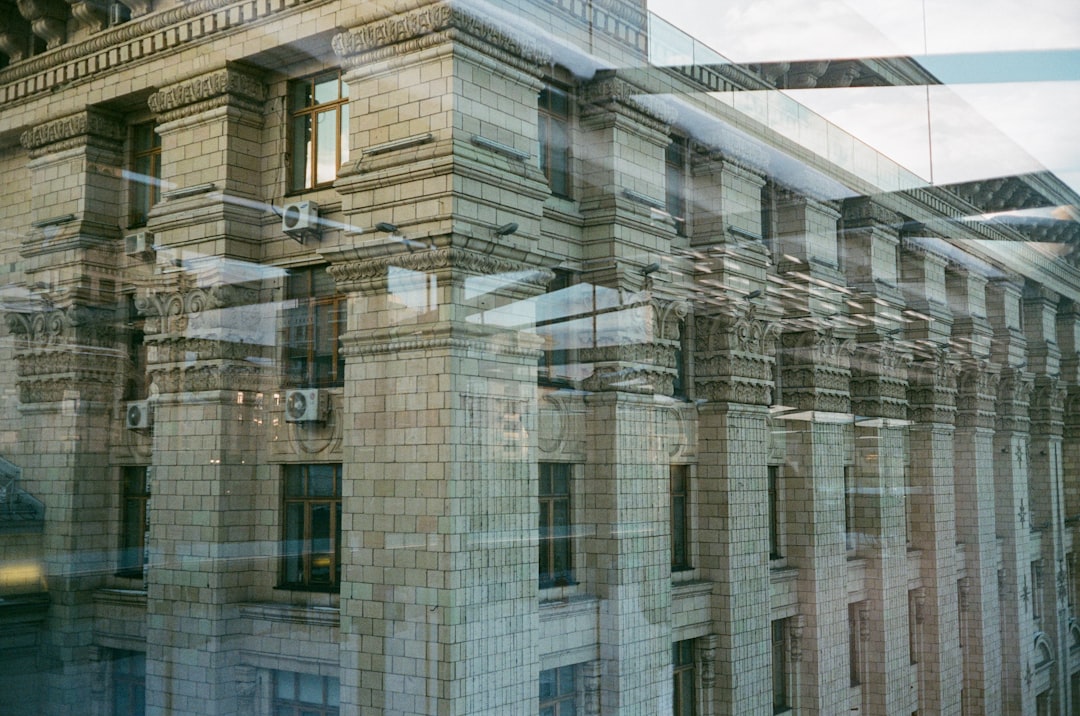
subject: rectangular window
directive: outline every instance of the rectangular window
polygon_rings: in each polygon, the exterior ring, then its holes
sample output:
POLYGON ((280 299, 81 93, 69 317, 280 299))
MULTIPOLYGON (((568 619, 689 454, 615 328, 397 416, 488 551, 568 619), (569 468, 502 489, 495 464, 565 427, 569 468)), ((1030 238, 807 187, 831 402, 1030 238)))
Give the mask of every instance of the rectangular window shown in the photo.
POLYGON ((147 549, 149 532, 148 507, 150 492, 149 468, 144 466, 123 467, 123 483, 121 529, 121 545, 119 565, 121 577, 142 578, 147 561, 147 549))
POLYGON ((577 335, 584 319, 578 316, 575 304, 575 294, 580 293, 574 286, 574 275, 571 271, 555 269, 552 281, 548 284, 547 291, 536 299, 536 331, 545 341, 538 363, 538 383, 542 385, 562 386, 570 384, 576 361, 578 339, 577 335))
POLYGON ((570 197, 570 166, 569 97, 565 92, 549 87, 540 92, 538 100, 538 130, 540 167, 548 181, 549 187, 555 196, 570 197))
POLYGON ((848 552, 856 551, 858 545, 858 536, 855 531, 854 523, 855 497, 854 470, 851 466, 847 466, 843 468, 844 484, 844 502, 845 532, 846 548, 848 552))
POLYGON ((788 624, 786 618, 771 622, 772 642, 772 673, 773 707, 774 713, 781 713, 791 709, 790 679, 788 637, 788 624))
POLYGON ((673 716, 695 716, 696 710, 695 640, 691 639, 673 643, 673 716))
POLYGON ((336 716, 339 712, 339 682, 337 678, 291 672, 275 671, 274 675, 273 708, 273 716, 336 716))
POLYGON ((1031 612, 1033 620, 1041 620, 1043 591, 1042 580, 1042 560, 1031 561, 1030 569, 1031 589, 1030 588, 1031 602, 1031 612))
POLYGON ((293 387, 330 387, 344 385, 344 359, 339 346, 339 339, 345 325, 346 309, 346 298, 337 293, 333 280, 327 273, 325 265, 291 270, 287 279, 284 317, 285 327, 285 385, 293 387))
POLYGON ((669 469, 670 497, 670 519, 672 571, 683 571, 691 569, 689 539, 689 470, 687 465, 671 465, 669 469))
POLYGON ((862 656, 860 602, 848 605, 849 647, 850 685, 857 686, 861 684, 861 664, 862 656))
POLYGON ((135 294, 126 294, 124 298, 124 308, 127 317, 126 328, 126 337, 128 364, 126 368, 128 375, 124 388, 124 400, 141 400, 148 397, 147 372, 148 366, 147 357, 147 347, 145 343, 145 320, 138 312, 135 305, 135 294))
POLYGON ((539 583, 541 588, 570 585, 573 581, 572 567, 571 512, 571 465, 563 463, 539 463, 539 506, 540 518, 539 541, 539 583))
POLYGON ((909 636, 909 663, 913 665, 918 663, 920 645, 919 622, 919 616, 916 590, 910 590, 908 594, 909 636))
POLYGON ((348 85, 342 80, 340 70, 333 70, 307 78, 290 82, 288 88, 288 101, 290 117, 289 136, 289 191, 296 192, 328 185, 335 180, 341 164, 348 160, 349 147, 348 126, 348 85))
POLYGON ((340 550, 342 471, 340 464, 317 464, 313 465, 290 465, 285 467, 284 512, 284 563, 283 586, 330 590, 338 588, 340 580, 340 550))
POLYGON ((134 227, 144 226, 147 222, 150 209, 160 201, 161 169, 161 139, 154 122, 146 122, 134 125, 131 129, 131 141, 130 170, 128 174, 129 208, 129 226, 134 227))
POLYGON ((111 664, 112 678, 112 716, 142 716, 145 712, 145 653, 119 651, 114 654, 111 664))
POLYGON ((768 473, 768 504, 769 538, 770 559, 778 559, 782 557, 780 546, 778 501, 779 497, 779 467, 770 465, 767 469, 768 473))
POLYGON ((666 175, 665 196, 666 210, 672 218, 678 236, 687 236, 687 223, 686 180, 687 162, 686 140, 680 137, 674 137, 668 145, 665 152, 665 167, 666 175))
POLYGON ((541 671, 539 689, 539 716, 577 716, 577 700, 576 667, 571 665, 552 669, 541 671))

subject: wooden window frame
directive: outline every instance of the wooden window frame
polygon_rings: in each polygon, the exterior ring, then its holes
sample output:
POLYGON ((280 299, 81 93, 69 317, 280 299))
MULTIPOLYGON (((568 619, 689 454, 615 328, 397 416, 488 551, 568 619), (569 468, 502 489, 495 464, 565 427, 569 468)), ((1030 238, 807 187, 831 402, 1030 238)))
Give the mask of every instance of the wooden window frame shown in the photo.
POLYGON ((336 180, 341 167, 349 159, 349 102, 348 85, 342 78, 341 69, 331 69, 289 81, 287 89, 288 118, 287 161, 286 181, 288 194, 296 194, 329 186, 336 180), (334 169, 332 178, 322 179, 319 170, 320 140, 317 128, 320 116, 333 114, 334 130, 334 169), (318 88, 332 78, 337 80, 337 90, 335 96, 324 101, 318 101, 318 88), (303 147, 303 157, 297 157, 299 147, 303 147), (298 182, 298 172, 302 169, 303 180, 298 182), (298 144, 298 136, 302 131, 304 140, 298 144))
POLYGON ((286 279, 285 295, 287 302, 296 301, 295 306, 285 308, 283 317, 284 321, 284 384, 289 387, 325 388, 342 386, 344 382, 344 361, 339 342, 346 322, 347 298, 334 290, 320 292, 315 273, 326 270, 324 265, 291 269, 286 279), (320 343, 328 343, 329 354, 318 351, 320 343), (320 375, 319 366, 328 365, 328 373, 320 375), (320 331, 331 333, 326 341, 322 341, 320 331), (323 313, 327 321, 318 320, 323 313))
POLYGON ((572 530, 573 524, 573 467, 570 463, 542 462, 538 464, 539 482, 538 497, 539 533, 538 579, 540 588, 562 587, 574 585, 574 563, 572 530), (565 490, 557 491, 557 476, 565 486, 565 490), (563 523, 558 520, 559 511, 567 517, 563 523), (555 566, 561 560, 565 562, 565 567, 560 569, 555 566))
POLYGON ((162 151, 161 138, 157 131, 157 123, 153 121, 132 123, 129 130, 129 166, 127 187, 128 195, 128 228, 137 228, 147 225, 151 209, 161 200, 161 161, 162 151))
POLYGON ((147 535, 149 528, 148 508, 150 496, 150 468, 146 466, 126 466, 122 468, 121 485, 122 492, 121 500, 120 549, 117 575, 126 578, 143 579, 147 561, 147 535))
POLYGON ((691 556, 691 528, 690 470, 688 465, 683 464, 669 465, 670 526, 671 548, 671 565, 672 573, 693 570, 691 556))
POLYGON ((571 143, 571 96, 567 91, 549 84, 538 95, 538 136, 540 168, 548 182, 549 187, 553 195, 568 199, 572 198, 571 143), (557 140, 560 135, 563 139, 562 147, 557 140))
POLYGON ((282 498, 282 563, 280 588, 316 591, 337 591, 340 587, 340 557, 342 502, 342 467, 340 463, 285 465, 282 498), (319 551, 314 548, 313 521, 313 508, 329 505, 328 529, 330 545, 327 551, 319 551), (333 476, 331 494, 311 494, 311 472, 313 468, 329 468, 333 470, 333 476), (316 558, 329 560, 326 569, 328 577, 326 581, 316 580, 313 576, 316 558), (296 513, 289 507, 300 507, 298 540, 290 537, 295 531, 296 513), (299 570, 289 562, 295 559, 299 559, 299 570), (302 486, 293 493, 290 487, 298 483, 302 486), (299 542, 299 547, 294 547, 293 542, 299 542), (299 572, 295 577, 290 574, 299 572))

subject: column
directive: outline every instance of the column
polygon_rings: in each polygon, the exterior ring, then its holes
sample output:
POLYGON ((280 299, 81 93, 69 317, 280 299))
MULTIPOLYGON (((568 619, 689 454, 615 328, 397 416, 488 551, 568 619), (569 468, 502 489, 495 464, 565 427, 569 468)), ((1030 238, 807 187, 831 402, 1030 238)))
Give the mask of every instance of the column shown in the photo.
POLYGON ((920 558, 920 576, 924 594, 918 660, 919 710, 949 716, 959 716, 963 673, 960 659, 957 580, 956 509, 954 478, 957 362, 947 349, 953 315, 948 308, 945 275, 946 260, 908 239, 902 241, 901 281, 907 290, 908 308, 933 320, 916 320, 906 325, 904 337, 921 345, 910 370, 908 392, 910 428, 911 541, 920 558))
POLYGON ((268 311, 270 287, 251 280, 250 273, 231 268, 260 258, 261 211, 234 199, 258 199, 258 150, 265 89, 258 79, 227 66, 164 88, 150 96, 148 104, 157 117, 162 143, 162 200, 152 210, 147 225, 159 250, 150 287, 137 293, 136 306, 144 316, 152 409, 153 497, 149 509, 151 565, 147 571, 147 710, 173 714, 234 714, 243 706, 236 684, 243 681, 236 636, 239 603, 249 599, 257 578, 255 561, 241 557, 241 545, 254 543, 260 535, 256 495, 267 490, 265 471, 257 476, 257 466, 265 460, 257 404, 271 377, 260 366, 272 362, 276 323, 268 311))
POLYGON ((6 314, 17 366, 21 421, 18 441, 24 486, 47 505, 43 549, 46 584, 52 598, 39 662, 46 673, 42 714, 65 714, 79 711, 93 678, 89 649, 93 636, 91 591, 101 584, 115 550, 108 506, 118 483, 108 464, 116 377, 125 357, 115 325, 120 181, 111 169, 122 165, 124 126, 108 113, 88 110, 31 128, 21 136, 21 144, 29 151, 33 229, 20 246, 24 274, 36 301, 33 310, 6 314))
POLYGON ((1030 374, 1026 372, 1026 339, 1022 330, 1021 291, 1019 286, 1006 279, 995 279, 987 285, 988 317, 992 326, 991 360, 1002 367, 998 390, 993 449, 994 453, 995 511, 996 532, 1001 541, 1001 566, 998 576, 1001 640, 1001 684, 1002 714, 1035 712, 1035 695, 1029 686, 1034 632, 1028 600, 1030 571, 1028 480, 1029 405, 1033 384, 1030 374))
POLYGON ((989 363, 991 331, 986 315, 986 279, 970 268, 950 266, 945 277, 953 320, 952 333, 954 344, 967 346, 970 353, 963 357, 958 383, 956 431, 954 435, 956 515, 956 537, 964 552, 966 590, 960 599, 962 611, 960 616, 963 669, 964 673, 963 698, 965 711, 995 716, 1001 713, 1001 644, 997 571, 999 558, 994 487, 994 448, 995 405, 1000 377, 996 366, 989 363))

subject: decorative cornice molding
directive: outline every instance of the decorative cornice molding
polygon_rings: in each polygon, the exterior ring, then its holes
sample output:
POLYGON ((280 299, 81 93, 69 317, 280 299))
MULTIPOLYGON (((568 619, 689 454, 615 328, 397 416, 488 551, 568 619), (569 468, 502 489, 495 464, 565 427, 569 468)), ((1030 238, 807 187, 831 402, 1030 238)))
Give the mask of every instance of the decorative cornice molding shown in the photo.
POLYGON ((448 37, 445 33, 455 30, 511 55, 537 65, 550 65, 552 61, 551 51, 534 38, 515 32, 510 28, 498 26, 469 12, 464 8, 446 3, 438 3, 387 18, 335 35, 331 43, 335 53, 352 65, 365 63, 363 56, 381 49, 406 43, 405 49, 419 49, 423 46, 437 43, 448 37), (428 37, 428 42, 416 43, 428 37))
POLYGON ((148 100, 148 106, 155 114, 164 115, 163 120, 168 121, 186 115, 175 111, 196 104, 201 110, 217 105, 205 105, 208 100, 225 97, 258 106, 265 101, 266 93, 265 85, 258 79, 231 67, 216 71, 171 85, 151 95, 148 100))
POLYGON ((339 289, 345 291, 358 291, 367 293, 384 290, 387 284, 389 268, 394 267, 421 272, 435 272, 453 268, 474 275, 515 274, 515 283, 525 285, 539 292, 549 284, 554 275, 551 270, 524 263, 467 250, 452 248, 435 248, 334 263, 326 269, 339 289))
POLYGON ((22 146, 31 152, 56 143, 88 135, 96 136, 121 143, 125 138, 125 127, 123 123, 111 115, 95 109, 89 109, 84 111, 37 126, 22 133, 20 139, 22 146))
POLYGON ((579 99, 582 104, 588 106, 606 107, 612 104, 619 104, 629 107, 653 120, 655 129, 666 133, 671 125, 677 121, 678 113, 674 106, 660 98, 637 87, 620 77, 609 74, 602 74, 592 81, 585 84, 580 88, 579 99))

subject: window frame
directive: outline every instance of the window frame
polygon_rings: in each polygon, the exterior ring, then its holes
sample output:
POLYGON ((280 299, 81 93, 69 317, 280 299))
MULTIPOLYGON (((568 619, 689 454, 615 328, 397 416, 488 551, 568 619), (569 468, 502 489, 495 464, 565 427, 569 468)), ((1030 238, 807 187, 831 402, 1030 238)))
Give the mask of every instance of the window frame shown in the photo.
POLYGON ((341 580, 341 536, 343 472, 341 463, 304 463, 283 465, 282 484, 282 509, 281 566, 279 588, 295 590, 333 592, 339 591, 341 580), (314 544, 312 508, 326 504, 330 505, 328 530, 330 545, 326 552, 314 549, 314 544), (311 468, 327 468, 334 470, 332 494, 311 494, 311 468), (300 548, 294 551, 291 544, 297 540, 290 539, 291 529, 290 505, 300 505, 301 511, 300 548), (328 559, 328 581, 315 581, 312 575, 314 558, 324 556, 328 559), (303 484, 302 494, 289 495, 294 474, 303 484), (299 579, 290 579, 292 568, 289 561, 299 558, 299 579))
POLYGON ((538 713, 542 716, 575 716, 578 712, 578 704, 580 693, 577 665, 567 665, 540 671, 538 688, 539 704, 538 713), (545 675, 550 675, 554 683, 554 688, 552 693, 545 697, 544 684, 545 675))
POLYGON ((538 584, 541 589, 570 586, 574 584, 573 497, 574 466, 570 463, 556 462, 539 462, 538 467, 538 584), (556 479, 555 471, 563 473, 561 477, 566 490, 558 493, 555 489, 556 479), (558 524, 556 506, 560 506, 566 517, 565 524, 558 524), (564 569, 555 569, 559 557, 566 563, 564 569), (545 506, 549 507, 545 514, 545 506))
POLYGON ((673 573, 689 571, 693 569, 692 561, 691 522, 691 481, 690 466, 685 464, 670 464, 669 469, 669 488, 670 510, 669 515, 671 546, 671 569, 673 573), (676 504, 681 504, 681 521, 677 517, 676 504))
POLYGON ((338 679, 331 676, 277 670, 273 670, 272 675, 272 681, 270 693, 271 711, 274 716, 337 716, 340 711, 340 683, 338 679), (299 695, 301 691, 301 679, 306 678, 316 678, 321 680, 322 703, 318 703, 300 700, 299 695), (292 691, 296 698, 288 698, 280 696, 280 685, 285 677, 290 677, 292 681, 292 691), (333 690, 330 684, 335 682, 337 683, 338 704, 331 703, 333 690))
POLYGON ((781 468, 777 465, 767 465, 767 483, 769 546, 769 556, 771 561, 784 559, 783 550, 781 524, 782 511, 781 506, 780 476, 781 468))
POLYGON ((349 95, 348 84, 343 80, 341 68, 331 68, 287 81, 285 101, 287 120, 285 153, 286 157, 286 195, 294 195, 331 186, 340 172, 341 166, 349 160, 349 95), (320 144, 317 128, 319 115, 333 113, 335 126, 334 170, 332 178, 321 182, 318 168, 320 144), (337 79, 337 94, 334 99, 319 102, 315 99, 320 80, 325 80, 332 76, 337 79), (297 134, 306 121, 307 140, 303 145, 305 153, 303 160, 303 182, 297 182, 297 134), (305 86, 308 90, 303 107, 297 107, 299 88, 305 86))
POLYGON ((689 145, 685 137, 673 135, 665 149, 664 165, 665 169, 665 209, 672 219, 676 235, 682 238, 688 237, 688 197, 689 173, 688 169, 689 145))
MULTIPOLYGON (((321 388, 342 387, 344 383, 344 359, 340 342, 347 318, 347 297, 334 288, 324 293, 317 284, 316 275, 319 271, 326 272, 325 264, 288 269, 284 287, 285 305, 282 316, 282 356, 283 382, 286 387, 301 388, 321 388), (326 356, 318 350, 321 341, 320 329, 329 329, 330 335, 326 341, 331 349, 328 357, 329 371, 328 378, 319 377, 318 367, 326 356), (323 327, 319 322, 320 310, 328 311, 328 319, 323 327), (301 292, 293 281, 305 278, 306 285, 301 292), (294 329, 303 329, 305 336, 299 338, 294 335, 294 329), (291 368, 294 361, 303 366, 302 372, 291 368), (298 344, 306 347, 300 351, 298 344), (296 305, 289 305, 294 300, 296 305)), ((333 281, 327 277, 329 285, 333 287, 333 281)))
POLYGON ((572 95, 564 88, 548 83, 537 96, 538 121, 537 130, 539 165, 553 196, 572 200, 573 194, 571 161, 572 129, 571 125, 572 105, 572 95), (564 139, 564 145, 560 146, 550 138, 561 134, 564 139))
POLYGON ((147 466, 124 466, 121 470, 121 507, 118 563, 117 576, 124 578, 143 579, 148 562, 149 510, 151 483, 151 468, 147 466), (135 517, 134 532, 129 529, 132 525, 130 517, 135 517))
POLYGON ((127 211, 128 228, 140 228, 147 225, 150 211, 161 201, 162 169, 162 147, 161 136, 157 131, 158 123, 153 120, 132 122, 129 127, 127 186, 127 211), (145 144, 139 141, 144 136, 149 137, 149 143, 145 144), (139 187, 146 185, 145 194, 139 187), (141 134, 143 130, 147 131, 146 135, 141 134))
POLYGON ((697 686, 696 639, 687 639, 674 642, 672 646, 672 716, 697 716, 697 686), (690 697, 687 701, 684 697, 688 691, 690 697), (689 685, 685 684, 688 679, 689 685))
POLYGON ((790 712, 793 707, 792 699, 791 668, 789 638, 789 618, 771 620, 770 626, 771 648, 771 677, 773 713, 778 714, 790 712))
POLYGON ((114 650, 110 659, 111 701, 110 713, 114 716, 141 716, 145 711, 146 667, 146 657, 144 652, 114 650), (128 709, 122 710, 118 699, 121 693, 126 693, 130 700, 128 709))

